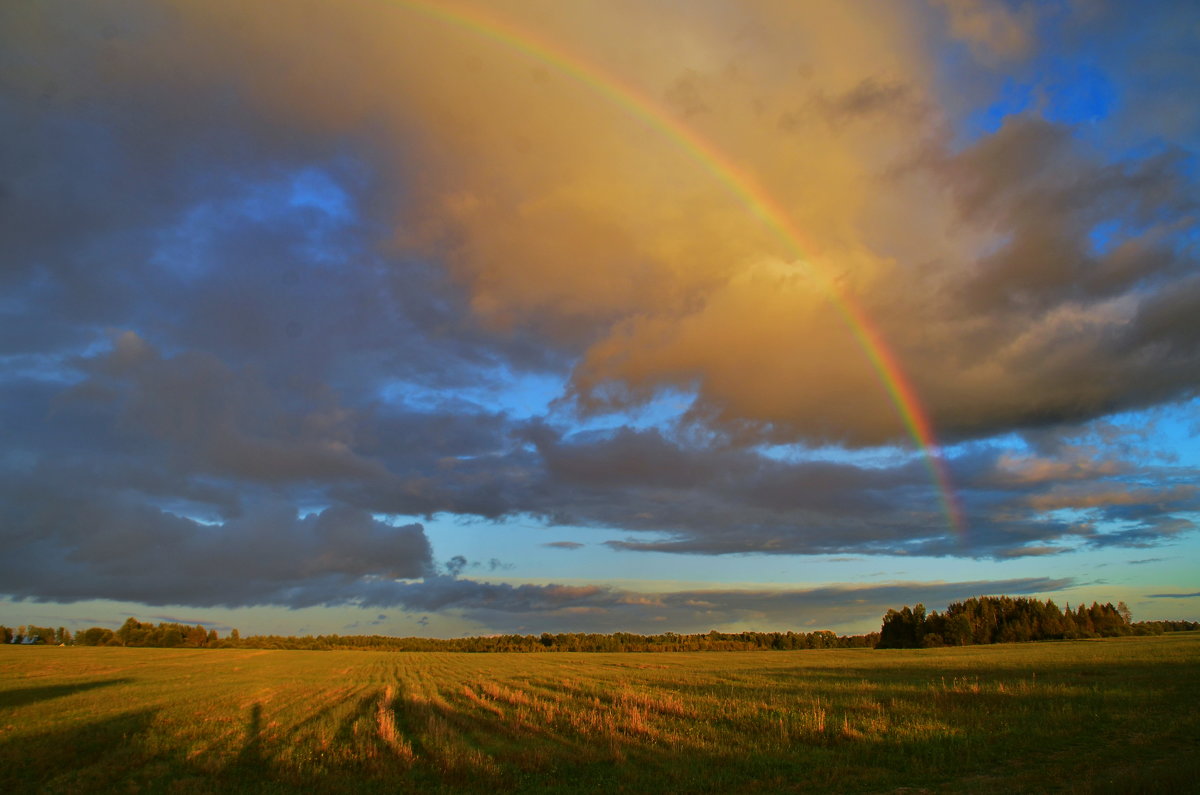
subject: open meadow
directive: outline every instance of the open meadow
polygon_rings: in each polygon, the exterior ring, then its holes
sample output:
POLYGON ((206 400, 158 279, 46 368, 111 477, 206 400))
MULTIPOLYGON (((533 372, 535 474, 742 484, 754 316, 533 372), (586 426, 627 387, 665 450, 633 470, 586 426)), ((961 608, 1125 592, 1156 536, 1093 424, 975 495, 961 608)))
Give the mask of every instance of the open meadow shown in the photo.
POLYGON ((471 654, 0 646, 0 769, 5 791, 282 791, 301 787, 330 791, 888 791, 904 788, 935 791, 1195 792, 1200 772, 1200 632, 1149 637, 921 650, 831 650, 784 652, 618 654, 471 654))

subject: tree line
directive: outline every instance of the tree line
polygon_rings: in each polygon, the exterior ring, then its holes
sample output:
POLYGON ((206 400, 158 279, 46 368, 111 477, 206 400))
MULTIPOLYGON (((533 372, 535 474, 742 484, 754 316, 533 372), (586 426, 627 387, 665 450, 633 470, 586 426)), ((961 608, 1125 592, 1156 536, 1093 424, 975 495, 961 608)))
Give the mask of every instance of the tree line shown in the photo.
POLYGON ((549 652, 649 652, 781 650, 840 648, 871 648, 878 642, 878 632, 861 635, 839 636, 828 630, 807 633, 785 632, 755 632, 686 634, 668 633, 645 635, 630 633, 567 633, 532 635, 512 634, 443 639, 410 637, 321 635, 300 637, 267 635, 244 637, 238 645, 249 648, 337 650, 443 651, 479 653, 498 652, 544 653, 549 652))
POLYGON ((628 633, 568 633, 532 635, 511 634, 443 639, 373 635, 314 635, 296 636, 259 635, 241 636, 236 628, 222 639, 214 629, 169 622, 154 624, 139 621, 131 616, 118 630, 96 627, 73 633, 65 628, 51 629, 29 625, 11 629, 0 625, 0 636, 6 644, 37 638, 39 643, 94 646, 287 649, 306 650, 454 651, 465 652, 640 652, 783 650, 838 648, 871 648, 878 642, 878 634, 839 636, 828 630, 809 632, 755 632, 687 634, 667 633, 648 635, 628 633))
POLYGON ((129 617, 117 631, 97 626, 73 633, 64 627, 53 628, 25 625, 15 628, 0 626, 0 640, 4 643, 38 643, 91 646, 337 650, 496 652, 636 652, 785 650, 851 648, 922 648, 1042 640, 1160 634, 1164 632, 1200 630, 1200 623, 1192 621, 1146 621, 1133 623, 1125 603, 1058 608, 1053 601, 986 595, 950 604, 944 613, 927 612, 923 604, 888 610, 879 632, 840 636, 828 630, 809 632, 710 632, 701 634, 567 633, 531 635, 512 634, 442 639, 372 635, 243 636, 234 628, 223 638, 214 629, 171 622, 152 624, 129 617))
POLYGON ((1036 599, 1001 596, 984 596, 951 603, 944 613, 928 612, 922 604, 890 611, 884 616, 877 648, 921 648, 1049 640, 1160 634, 1169 631, 1200 630, 1200 623, 1188 621, 1159 621, 1134 623, 1126 603, 1080 605, 1073 611, 1068 603, 1061 611, 1051 599, 1043 602, 1036 599))
POLYGON ((238 629, 233 629, 226 638, 221 639, 215 629, 206 629, 201 625, 190 626, 173 622, 163 622, 156 625, 140 621, 131 617, 116 631, 102 627, 94 627, 81 631, 73 632, 64 627, 53 628, 24 625, 13 628, 0 625, 0 641, 9 644, 40 644, 98 646, 176 647, 227 647, 236 646, 239 640, 238 629))

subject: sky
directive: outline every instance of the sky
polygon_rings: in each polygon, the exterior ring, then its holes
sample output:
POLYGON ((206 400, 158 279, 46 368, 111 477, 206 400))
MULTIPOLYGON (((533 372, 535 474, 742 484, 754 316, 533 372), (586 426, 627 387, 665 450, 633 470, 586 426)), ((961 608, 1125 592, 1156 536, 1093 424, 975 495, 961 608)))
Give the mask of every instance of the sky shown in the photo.
POLYGON ((491 2, 114 0, 102 3, 21 0, 0 4, 0 507, 0 623, 116 627, 128 616, 252 632, 451 636, 522 632, 875 631, 888 608, 996 593, 1078 603, 1127 601, 1136 619, 1200 618, 1200 103, 1200 4, 1085 1, 761 2, 754 0, 499 0, 491 2))

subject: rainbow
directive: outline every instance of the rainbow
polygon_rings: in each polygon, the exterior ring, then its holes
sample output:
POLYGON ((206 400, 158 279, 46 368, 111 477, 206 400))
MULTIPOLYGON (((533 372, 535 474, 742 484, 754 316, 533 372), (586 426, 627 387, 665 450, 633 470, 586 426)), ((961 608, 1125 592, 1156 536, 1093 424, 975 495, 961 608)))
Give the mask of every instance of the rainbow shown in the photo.
POLYGON ((760 184, 721 151, 659 106, 654 100, 588 62, 503 21, 492 19, 474 10, 451 9, 423 0, 389 0, 389 1, 521 53, 568 76, 627 111, 674 142, 737 197, 782 242, 819 282, 873 367, 911 438, 916 444, 937 488, 942 508, 954 533, 961 539, 966 534, 965 516, 953 487, 945 458, 916 390, 864 311, 854 304, 846 293, 816 268, 809 252, 816 248, 788 219, 788 214, 760 184))

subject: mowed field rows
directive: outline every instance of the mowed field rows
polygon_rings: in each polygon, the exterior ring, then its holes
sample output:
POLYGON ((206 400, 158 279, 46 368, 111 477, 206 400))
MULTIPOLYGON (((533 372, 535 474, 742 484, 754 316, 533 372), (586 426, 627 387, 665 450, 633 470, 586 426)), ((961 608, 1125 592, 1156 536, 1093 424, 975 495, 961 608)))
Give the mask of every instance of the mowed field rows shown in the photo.
POLYGON ((483 654, 26 647, 0 646, 0 769, 5 791, 283 791, 300 788, 328 791, 888 791, 903 787, 940 791, 1197 791, 1200 773, 1200 632, 1155 637, 907 651, 845 650, 781 652, 625 654, 483 654))

